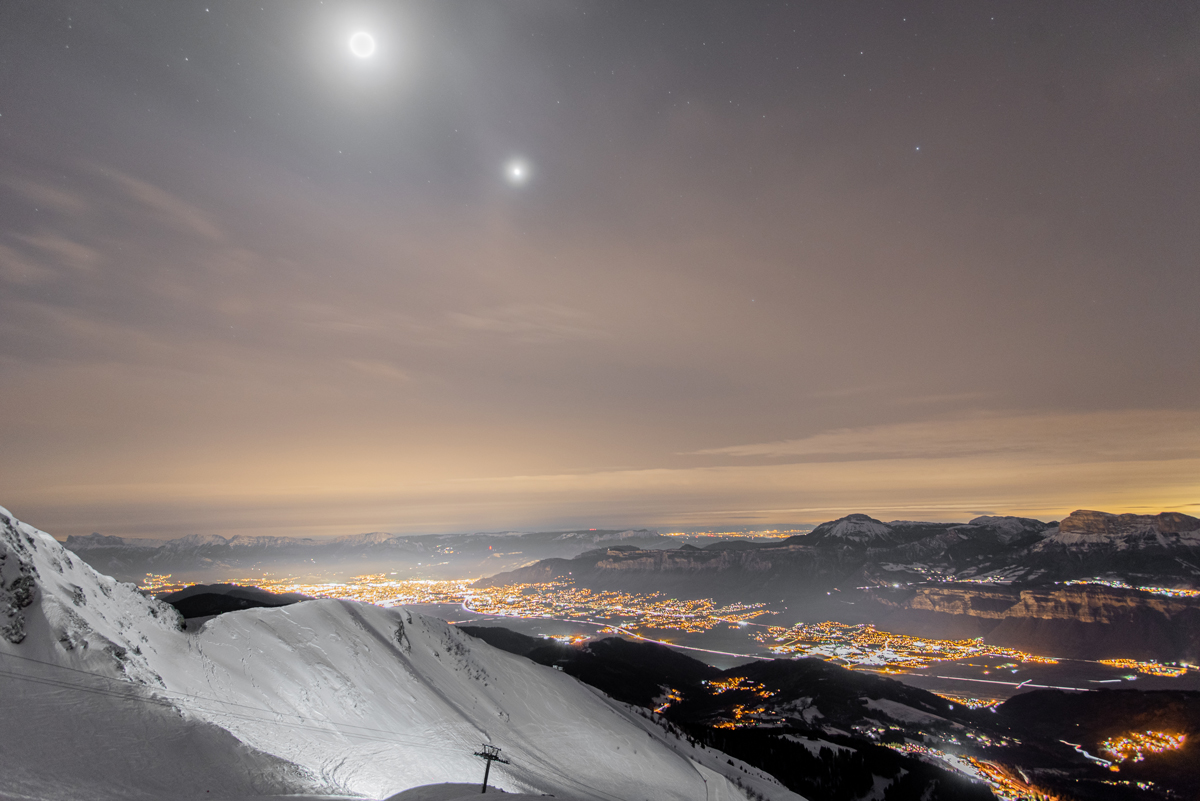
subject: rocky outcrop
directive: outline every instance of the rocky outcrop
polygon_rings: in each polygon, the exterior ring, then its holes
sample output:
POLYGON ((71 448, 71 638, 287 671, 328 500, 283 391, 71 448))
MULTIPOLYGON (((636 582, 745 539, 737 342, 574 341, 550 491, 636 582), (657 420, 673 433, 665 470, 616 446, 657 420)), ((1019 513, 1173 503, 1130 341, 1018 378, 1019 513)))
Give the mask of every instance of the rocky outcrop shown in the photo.
MULTIPOLYGON (((1182 599, 1157 596, 1142 592, 1091 586, 1053 586, 1045 588, 1002 588, 970 589, 951 587, 919 587, 910 598, 902 603, 906 608, 995 619, 1013 618, 1070 619, 1088 623, 1112 623, 1130 620, 1133 615, 1147 611, 1171 618, 1191 609, 1200 609, 1200 600, 1182 599)), ((884 600, 893 605, 901 605, 894 601, 884 600)))
POLYGON ((10 643, 19 644, 26 637, 25 609, 32 605, 36 596, 36 586, 37 570, 29 556, 30 550, 34 545, 32 538, 20 531, 12 518, 0 510, 0 635, 10 643))
POLYGON ((1115 514, 1085 510, 1077 510, 1062 521, 1059 526, 1061 532, 1094 535, 1123 536, 1127 534, 1149 529, 1157 533, 1172 534, 1200 531, 1200 519, 1185 514, 1174 512, 1165 512, 1155 515, 1115 514))
POLYGON ((1180 513, 1166 512, 1155 515, 1113 514, 1079 509, 1060 522, 1057 530, 1034 550, 1041 552, 1064 551, 1084 552, 1088 551, 1169 550, 1200 548, 1200 519, 1180 513))
POLYGON ((901 592, 873 591, 874 601, 896 612, 884 619, 885 627, 925 637, 952 630, 971 636, 983 636, 989 643, 1019 648, 1042 655, 1092 659, 1116 657, 1165 660, 1194 659, 1200 654, 1200 599, 1169 598, 1138 591, 1086 585, 1069 586, 1055 585, 1040 588, 939 586, 915 588, 901 592))

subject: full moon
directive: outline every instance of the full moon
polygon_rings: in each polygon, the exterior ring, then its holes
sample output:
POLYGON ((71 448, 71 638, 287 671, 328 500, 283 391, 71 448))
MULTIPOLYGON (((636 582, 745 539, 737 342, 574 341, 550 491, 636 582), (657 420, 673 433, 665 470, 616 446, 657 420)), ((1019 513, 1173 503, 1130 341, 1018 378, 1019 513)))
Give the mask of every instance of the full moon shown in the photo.
POLYGON ((371 56, 375 51, 376 46, 374 38, 369 34, 365 32, 357 32, 350 37, 349 46, 352 53, 359 58, 366 58, 371 56))

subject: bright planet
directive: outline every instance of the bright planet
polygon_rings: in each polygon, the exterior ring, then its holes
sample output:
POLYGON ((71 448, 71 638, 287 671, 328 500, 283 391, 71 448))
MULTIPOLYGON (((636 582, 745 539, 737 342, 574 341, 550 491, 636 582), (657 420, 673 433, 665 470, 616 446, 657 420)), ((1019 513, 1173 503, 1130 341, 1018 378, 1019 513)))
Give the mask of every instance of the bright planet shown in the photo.
POLYGON ((527 164, 520 160, 514 160, 507 163, 505 171, 509 182, 515 184, 523 184, 528 180, 529 174, 529 168, 527 164))

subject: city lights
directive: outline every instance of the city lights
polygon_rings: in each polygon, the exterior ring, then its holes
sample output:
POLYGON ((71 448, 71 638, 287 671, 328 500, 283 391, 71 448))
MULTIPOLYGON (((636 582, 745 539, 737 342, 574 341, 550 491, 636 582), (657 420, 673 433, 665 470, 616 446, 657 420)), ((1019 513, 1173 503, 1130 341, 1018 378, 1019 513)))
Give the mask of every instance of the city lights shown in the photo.
POLYGON ((1133 670, 1147 675, 1170 678, 1175 678, 1185 675, 1188 669, 1186 665, 1169 665, 1160 663, 1156 661, 1139 661, 1131 659, 1107 659, 1097 661, 1101 664, 1112 667, 1133 670))
POLYGON ((1148 754, 1157 754, 1182 748, 1186 740, 1186 735, 1146 730, 1142 732, 1133 732, 1107 739, 1100 743, 1100 750, 1115 762, 1142 762, 1148 754))
MULTIPOLYGON (((231 583, 257 587, 277 593, 297 593, 317 598, 336 598, 353 600, 387 607, 412 604, 455 604, 470 612, 482 615, 537 619, 542 618, 584 622, 602 626, 602 633, 635 633, 640 630, 677 631, 687 633, 703 633, 723 625, 741 625, 770 612, 761 604, 734 603, 718 607, 711 599, 682 600, 665 597, 661 593, 643 594, 592 590, 575 587, 571 580, 561 579, 541 584, 516 584, 487 588, 472 588, 473 579, 437 580, 394 580, 381 573, 357 576, 346 582, 303 583, 290 578, 275 579, 267 577, 234 579, 231 583)), ((170 576, 149 575, 142 585, 143 589, 160 593, 182 587, 170 582, 170 576)))
POLYGON ((979 709, 990 708, 997 706, 1002 703, 1002 699, 982 698, 941 693, 933 693, 955 704, 959 704, 971 710, 979 709))
POLYGON ((874 668, 886 673, 897 673, 923 669, 934 663, 983 656, 1001 657, 1023 663, 1058 664, 1056 659, 1029 654, 1015 649, 987 645, 981 639, 959 640, 942 640, 915 637, 878 630, 870 624, 849 624, 827 621, 819 624, 798 624, 790 628, 770 627, 766 632, 754 635, 758 641, 768 645, 773 653, 801 656, 815 656, 842 663, 849 667, 874 668))

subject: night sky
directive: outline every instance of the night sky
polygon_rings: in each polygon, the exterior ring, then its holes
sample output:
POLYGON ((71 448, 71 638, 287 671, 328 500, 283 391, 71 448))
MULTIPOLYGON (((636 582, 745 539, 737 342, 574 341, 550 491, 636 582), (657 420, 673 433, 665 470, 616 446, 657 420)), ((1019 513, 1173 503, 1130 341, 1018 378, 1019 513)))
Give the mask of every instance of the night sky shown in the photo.
POLYGON ((1054 518, 1080 507, 1120 512, 1200 509, 1200 6, 1193 2, 555 2, 9 2, 0 10, 0 504, 55 535, 327 534, 627 526, 781 526, 864 512, 880 517, 961 520, 986 512, 1054 518), (354 33, 369 33, 375 51, 362 58, 349 45, 354 33))

